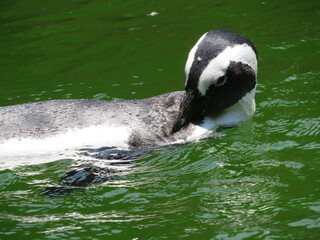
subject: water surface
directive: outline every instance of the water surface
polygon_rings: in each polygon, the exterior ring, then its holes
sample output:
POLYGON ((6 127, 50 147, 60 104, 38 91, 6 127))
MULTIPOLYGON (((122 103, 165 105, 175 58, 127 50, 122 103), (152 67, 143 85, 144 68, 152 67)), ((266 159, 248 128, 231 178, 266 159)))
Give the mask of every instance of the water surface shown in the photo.
POLYGON ((0 106, 53 99, 85 98, 106 100, 143 98, 182 89, 184 84, 183 71, 188 52, 198 38, 205 32, 212 29, 226 29, 244 34, 256 43, 259 54, 259 69, 257 95, 257 113, 253 120, 234 128, 221 130, 223 136, 191 144, 156 149, 146 154, 130 168, 124 178, 91 185, 74 191, 70 195, 50 197, 42 193, 44 188, 58 185, 58 179, 80 159, 55 159, 49 162, 17 167, 0 171, 0 239, 151 239, 320 239, 320 166, 319 68, 319 1, 247 1, 241 0, 219 1, 148 1, 144 0, 126 1, 24 1, 5 0, 0 3, 0 106))

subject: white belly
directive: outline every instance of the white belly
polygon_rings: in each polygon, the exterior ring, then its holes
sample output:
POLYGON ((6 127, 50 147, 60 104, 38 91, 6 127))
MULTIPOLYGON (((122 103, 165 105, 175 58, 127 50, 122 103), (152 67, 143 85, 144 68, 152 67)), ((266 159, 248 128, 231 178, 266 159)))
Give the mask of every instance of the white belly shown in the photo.
POLYGON ((82 148, 96 148, 110 146, 120 149, 128 149, 128 142, 130 134, 130 130, 126 127, 94 126, 82 129, 74 129, 67 131, 67 132, 41 139, 30 138, 10 139, 7 141, 0 144, 0 169, 10 169, 22 165, 39 164, 61 159, 74 158, 78 159, 83 158, 76 154, 82 148))

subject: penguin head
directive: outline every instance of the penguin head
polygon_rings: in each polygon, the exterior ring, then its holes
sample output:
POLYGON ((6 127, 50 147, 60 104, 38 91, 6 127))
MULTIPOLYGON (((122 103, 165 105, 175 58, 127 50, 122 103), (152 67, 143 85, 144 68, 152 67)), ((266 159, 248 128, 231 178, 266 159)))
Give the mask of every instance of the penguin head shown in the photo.
POLYGON ((213 30, 204 34, 197 42, 190 52, 185 67, 185 88, 186 94, 180 105, 178 117, 173 125, 172 132, 176 132, 191 122, 200 121, 205 116, 214 116, 219 114, 239 101, 248 93, 255 88, 257 75, 257 51, 251 40, 239 34, 223 30, 213 30))

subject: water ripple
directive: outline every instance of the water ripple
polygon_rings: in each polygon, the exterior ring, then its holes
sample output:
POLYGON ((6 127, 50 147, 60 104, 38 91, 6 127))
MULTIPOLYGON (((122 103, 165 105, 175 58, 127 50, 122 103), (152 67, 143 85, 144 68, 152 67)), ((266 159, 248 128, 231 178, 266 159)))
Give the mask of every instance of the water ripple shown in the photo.
POLYGON ((308 118, 304 119, 299 119, 295 121, 292 125, 296 127, 291 131, 286 134, 288 136, 294 136, 298 137, 307 136, 317 136, 320 132, 320 118, 308 118))

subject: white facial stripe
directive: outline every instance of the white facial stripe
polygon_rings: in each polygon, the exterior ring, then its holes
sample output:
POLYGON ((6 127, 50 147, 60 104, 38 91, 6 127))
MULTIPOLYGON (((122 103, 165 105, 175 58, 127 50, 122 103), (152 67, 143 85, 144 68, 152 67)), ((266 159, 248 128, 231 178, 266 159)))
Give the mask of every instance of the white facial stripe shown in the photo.
POLYGON ((195 54, 197 50, 199 45, 205 37, 207 33, 205 33, 197 42, 194 47, 193 47, 189 53, 187 61, 185 67, 186 80, 185 85, 187 84, 187 81, 190 70, 191 67, 193 62, 194 62, 195 54))
POLYGON ((229 46, 216 57, 217 58, 212 59, 202 73, 199 79, 198 88, 201 94, 204 95, 211 84, 212 85, 216 81, 222 76, 224 76, 228 68, 231 61, 240 62, 249 65, 254 71, 257 75, 257 61, 256 54, 250 46, 246 44, 236 45, 232 47, 229 46))

